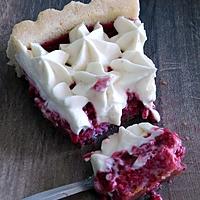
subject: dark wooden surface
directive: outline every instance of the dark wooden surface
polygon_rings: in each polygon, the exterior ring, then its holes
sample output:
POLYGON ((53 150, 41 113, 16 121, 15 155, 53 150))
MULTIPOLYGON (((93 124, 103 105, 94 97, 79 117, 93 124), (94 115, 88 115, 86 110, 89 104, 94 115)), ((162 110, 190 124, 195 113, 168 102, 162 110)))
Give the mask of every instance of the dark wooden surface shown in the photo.
MULTIPOLYGON (((6 65, 7 61, 5 52, 9 35, 14 24, 25 19, 36 19, 37 14, 42 10, 51 7, 61 9, 69 0, 1 0, 0 3, 0 200, 17 200, 28 195, 65 184, 81 180, 92 174, 91 168, 89 163, 85 163, 81 158, 86 149, 80 149, 70 143, 69 140, 59 133, 42 117, 40 113, 33 105, 32 100, 28 97, 27 84, 23 80, 16 78, 13 68, 6 65)), ((164 184, 161 192, 165 200, 196 200, 200 199, 200 96, 200 0, 141 0, 141 18, 145 25, 148 37, 148 41, 145 46, 145 51, 153 60, 159 69, 157 79, 157 103, 162 119, 160 125, 168 127, 180 133, 183 138, 188 138, 183 142, 187 147, 187 155, 184 162, 188 165, 187 171, 181 176, 177 178, 170 184, 164 184)), ((68 198, 72 200, 79 199, 88 200, 97 199, 94 192, 87 192, 68 198)))

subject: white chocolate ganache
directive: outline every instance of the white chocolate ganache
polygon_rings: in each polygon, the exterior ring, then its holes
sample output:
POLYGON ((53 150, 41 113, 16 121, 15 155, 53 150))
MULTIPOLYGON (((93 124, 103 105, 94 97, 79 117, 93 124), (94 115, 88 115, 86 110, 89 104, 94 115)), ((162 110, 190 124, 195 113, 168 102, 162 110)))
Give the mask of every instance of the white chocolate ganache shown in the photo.
POLYGON ((119 17, 115 20, 114 25, 118 33, 115 37, 109 38, 103 30, 102 24, 97 23, 91 33, 83 23, 77 26, 69 32, 70 44, 60 44, 60 50, 55 50, 49 53, 39 44, 35 43, 31 44, 29 49, 18 41, 18 47, 19 51, 16 55, 16 59, 19 64, 27 75, 38 89, 42 98, 46 101, 47 108, 60 114, 60 116, 68 121, 72 130, 75 134, 79 134, 82 129, 86 129, 92 126, 83 108, 88 102, 92 103, 95 109, 98 123, 105 122, 119 126, 121 123, 122 110, 126 107, 127 101, 127 91, 134 92, 142 102, 146 108, 150 110, 157 121, 160 119, 158 112, 154 108, 153 102, 156 100, 156 88, 155 83, 156 69, 152 61, 144 54, 143 49, 144 43, 146 39, 146 35, 143 24, 139 21, 132 21, 123 17, 119 17), (112 70, 108 72, 106 68, 111 66, 112 70), (70 90, 70 86, 75 83, 75 87, 70 90))

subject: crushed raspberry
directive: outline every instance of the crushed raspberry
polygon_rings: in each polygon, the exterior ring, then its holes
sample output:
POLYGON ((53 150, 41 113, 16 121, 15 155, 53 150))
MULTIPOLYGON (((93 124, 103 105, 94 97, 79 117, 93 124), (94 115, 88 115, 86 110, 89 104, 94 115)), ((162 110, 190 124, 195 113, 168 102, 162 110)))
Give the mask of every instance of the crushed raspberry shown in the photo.
POLYGON ((112 21, 111 23, 103 24, 102 24, 104 31, 108 36, 108 37, 112 37, 118 34, 118 33, 115 28, 114 25, 114 24, 112 21))
POLYGON ((113 71, 112 67, 108 66, 107 68, 107 72, 109 72, 113 71))
POLYGON ((98 79, 94 86, 93 87, 94 90, 98 92, 104 92, 105 90, 108 86, 110 82, 110 77, 103 77, 105 78, 98 79))
POLYGON ((147 119, 149 115, 149 109, 145 108, 144 110, 143 108, 142 117, 143 119, 147 119))
POLYGON ((70 42, 69 39, 69 34, 67 34, 69 33, 65 34, 53 40, 49 41, 47 41, 41 44, 42 47, 49 52, 56 50, 58 50, 61 43, 62 44, 66 44, 70 42))
POLYGON ((150 200, 163 200, 163 199, 160 194, 159 194, 154 191, 153 190, 150 194, 150 200))
POLYGON ((74 81, 69 87, 71 90, 76 86, 76 83, 74 81))

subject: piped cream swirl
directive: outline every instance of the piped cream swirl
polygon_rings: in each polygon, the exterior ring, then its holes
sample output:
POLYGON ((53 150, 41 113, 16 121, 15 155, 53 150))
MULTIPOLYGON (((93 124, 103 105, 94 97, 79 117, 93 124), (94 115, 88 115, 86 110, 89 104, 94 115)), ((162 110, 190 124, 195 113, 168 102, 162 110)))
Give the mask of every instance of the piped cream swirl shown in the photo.
POLYGON ((120 47, 122 51, 133 50, 139 51, 143 52, 143 48, 144 44, 147 39, 145 30, 144 29, 144 24, 140 22, 140 20, 133 21, 126 18, 122 16, 121 16, 117 18, 114 23, 114 26, 118 33, 119 34, 115 36, 110 39, 113 42, 117 43, 120 47))
POLYGON ((107 41, 108 40, 106 34, 104 33, 102 25, 98 23, 95 26, 93 31, 91 32, 90 33, 86 26, 82 23, 82 24, 76 27, 69 32, 69 34, 70 44, 64 44, 60 45, 61 49, 69 54, 68 64, 70 64, 74 69, 79 70, 85 70, 85 67, 86 69, 88 63, 93 62, 97 62, 105 66, 109 65, 109 64, 112 60, 121 56, 121 52, 119 47, 117 44, 107 41))

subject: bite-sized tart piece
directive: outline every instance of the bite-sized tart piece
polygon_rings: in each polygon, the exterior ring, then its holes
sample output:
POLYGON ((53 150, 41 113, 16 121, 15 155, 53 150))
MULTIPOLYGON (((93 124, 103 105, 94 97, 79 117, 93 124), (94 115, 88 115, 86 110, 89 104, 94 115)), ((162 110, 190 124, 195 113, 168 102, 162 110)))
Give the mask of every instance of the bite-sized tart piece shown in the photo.
POLYGON ((152 61, 143 53, 143 47, 146 40, 146 34, 143 25, 138 18, 139 12, 139 2, 136 0, 93 0, 90 4, 86 5, 79 2, 72 2, 65 7, 62 11, 51 9, 41 12, 36 22, 30 21, 25 21, 15 25, 8 44, 7 54, 11 64, 15 65, 18 76, 24 76, 29 82, 29 86, 30 93, 33 97, 37 107, 39 107, 46 118, 53 122, 54 125, 63 129, 65 133, 69 134, 73 142, 83 144, 95 139, 99 135, 106 134, 109 127, 113 125, 118 126, 126 124, 128 121, 145 120, 152 122, 160 121, 160 117, 158 113, 155 109, 154 102, 156 98, 156 88, 155 83, 156 69, 152 61))
POLYGON ((162 182, 181 173, 186 168, 182 161, 185 153, 185 149, 182 145, 180 137, 174 132, 172 132, 168 129, 164 128, 160 128, 149 123, 141 123, 130 126, 125 129, 124 127, 120 127, 119 132, 102 141, 101 151, 92 152, 90 157, 95 177, 94 185, 96 190, 106 198, 104 199, 123 200, 133 200, 151 192, 151 196, 155 199, 162 199, 153 192, 158 188, 162 182))

